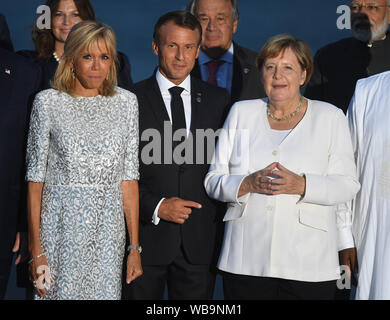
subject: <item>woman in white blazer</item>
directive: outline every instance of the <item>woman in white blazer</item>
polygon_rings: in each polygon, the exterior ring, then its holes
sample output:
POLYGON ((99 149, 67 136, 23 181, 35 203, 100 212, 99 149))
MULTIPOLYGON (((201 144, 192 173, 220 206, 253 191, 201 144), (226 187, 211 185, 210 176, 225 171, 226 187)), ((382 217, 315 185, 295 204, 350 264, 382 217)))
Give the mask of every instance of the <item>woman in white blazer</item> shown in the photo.
POLYGON ((309 100, 301 96, 300 91, 309 81, 313 68, 312 54, 306 43, 290 35, 283 34, 270 39, 260 51, 257 60, 268 99, 237 102, 232 108, 221 133, 212 164, 205 180, 205 187, 210 197, 226 203, 228 208, 224 218, 225 224, 224 240, 217 268, 223 271, 225 299, 334 299, 336 280, 341 277, 338 258, 338 239, 344 228, 351 224, 345 219, 346 213, 337 209, 337 205, 352 199, 361 187, 357 179, 351 140, 346 118, 341 110, 327 103, 309 100))

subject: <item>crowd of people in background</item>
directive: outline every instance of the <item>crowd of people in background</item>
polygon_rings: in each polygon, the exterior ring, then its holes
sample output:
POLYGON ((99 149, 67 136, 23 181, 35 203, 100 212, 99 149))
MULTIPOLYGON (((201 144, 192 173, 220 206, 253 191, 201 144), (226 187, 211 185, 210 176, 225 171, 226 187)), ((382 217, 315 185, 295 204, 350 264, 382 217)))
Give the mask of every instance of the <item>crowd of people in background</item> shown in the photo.
POLYGON ((28 298, 51 300, 162 300, 166 291, 169 300, 213 300, 217 273, 222 276, 224 299, 229 300, 281 300, 390 299, 390 261, 388 205, 390 198, 390 128, 386 110, 390 95, 390 38, 388 34, 390 0, 352 0, 350 4, 353 36, 320 48, 314 57, 307 43, 291 34, 278 34, 269 39, 257 53, 232 41, 240 20, 238 0, 191 0, 186 9, 164 13, 154 25, 152 49, 159 63, 149 78, 133 84, 130 62, 125 53, 118 51, 115 30, 98 20, 90 0, 46 0, 51 14, 51 29, 41 29, 35 24, 31 34, 35 49, 14 51, 5 17, 0 14, 0 258, 0 299, 4 299, 14 254, 18 265, 18 284, 28 289, 28 298), (347 268, 347 279, 357 287, 355 295, 339 284, 343 268, 347 268))

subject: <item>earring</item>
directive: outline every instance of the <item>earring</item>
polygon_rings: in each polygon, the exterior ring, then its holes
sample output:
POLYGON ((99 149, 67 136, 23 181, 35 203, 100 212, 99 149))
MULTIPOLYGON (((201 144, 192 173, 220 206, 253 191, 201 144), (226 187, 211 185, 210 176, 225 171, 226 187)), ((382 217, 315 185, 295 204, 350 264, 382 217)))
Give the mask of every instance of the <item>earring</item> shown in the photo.
POLYGON ((72 78, 75 79, 75 74, 74 69, 71 69, 72 74, 72 78))
POLYGON ((107 82, 109 79, 109 72, 106 77, 107 82))

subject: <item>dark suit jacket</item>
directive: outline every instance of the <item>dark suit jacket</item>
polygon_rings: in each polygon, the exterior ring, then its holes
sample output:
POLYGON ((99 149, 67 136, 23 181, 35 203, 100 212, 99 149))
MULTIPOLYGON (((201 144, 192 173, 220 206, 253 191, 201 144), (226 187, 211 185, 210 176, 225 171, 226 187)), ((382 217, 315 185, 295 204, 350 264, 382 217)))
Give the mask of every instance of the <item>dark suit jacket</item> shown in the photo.
MULTIPOLYGON (((190 262, 194 264, 210 264, 216 255, 217 230, 218 222, 223 220, 217 216, 217 203, 208 197, 203 185, 204 178, 208 170, 209 166, 203 157, 202 164, 144 164, 141 156, 140 163, 140 242, 143 247, 142 260, 145 265, 166 265, 173 261, 182 246, 190 262), (162 197, 167 198, 176 197, 197 202, 202 204, 202 209, 195 209, 185 224, 181 225, 161 220, 157 227, 152 222, 152 217, 155 209, 162 197)), ((195 137, 195 129, 211 129, 216 130, 222 126, 224 114, 229 105, 229 97, 226 90, 209 85, 192 76, 191 81, 192 109, 191 132, 194 138, 193 148, 194 152, 194 159, 196 159, 196 147, 199 142, 195 137)), ((139 113, 140 135, 147 129, 155 129, 163 136, 164 121, 170 121, 155 75, 150 78, 136 84, 134 90, 139 100, 139 113)), ((140 140, 140 154, 149 141, 144 141, 140 140)), ((163 150, 163 140, 158 146, 163 150)), ((161 161, 164 162, 164 154, 161 161)))
POLYGON ((386 39, 382 41, 376 41, 370 49, 365 43, 353 38, 347 38, 328 45, 318 50, 315 56, 314 63, 314 72, 305 92, 305 96, 311 99, 324 101, 333 104, 341 109, 346 113, 351 99, 354 93, 357 80, 389 70, 390 70, 390 35, 388 34, 386 39))
POLYGON ((10 254, 15 239, 15 235, 19 224, 20 231, 26 231, 25 200, 24 165, 25 159, 25 149, 29 116, 31 104, 40 82, 40 70, 22 57, 3 49, 0 49, 0 258, 10 254))
MULTIPOLYGON (((262 98, 266 97, 261 80, 261 76, 259 71, 256 66, 256 52, 233 43, 234 47, 233 68, 233 74, 231 94, 231 105, 238 101, 262 98)), ((193 76, 202 79, 199 64, 197 62, 191 74, 193 76)))
MULTIPOLYGON (((58 62, 52 57, 45 59, 37 59, 38 52, 29 50, 23 50, 16 52, 19 54, 35 62, 41 67, 42 71, 42 82, 39 90, 43 90, 51 88, 50 83, 54 76, 58 66, 58 62)), ((131 89, 133 85, 133 82, 131 77, 130 64, 128 57, 124 54, 118 51, 118 63, 117 72, 118 86, 127 90, 131 89)))
POLYGON ((6 49, 10 51, 13 51, 13 46, 11 41, 10 34, 6 20, 4 16, 5 15, 0 14, 0 48, 6 49))

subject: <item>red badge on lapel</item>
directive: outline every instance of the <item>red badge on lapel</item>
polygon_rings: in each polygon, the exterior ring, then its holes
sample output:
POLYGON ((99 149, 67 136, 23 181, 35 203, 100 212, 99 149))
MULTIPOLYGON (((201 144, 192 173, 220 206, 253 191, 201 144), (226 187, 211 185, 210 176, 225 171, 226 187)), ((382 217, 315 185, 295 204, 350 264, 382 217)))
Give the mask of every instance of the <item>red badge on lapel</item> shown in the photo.
POLYGON ((196 101, 199 103, 201 103, 202 99, 201 98, 202 94, 203 93, 199 92, 198 91, 196 101))

